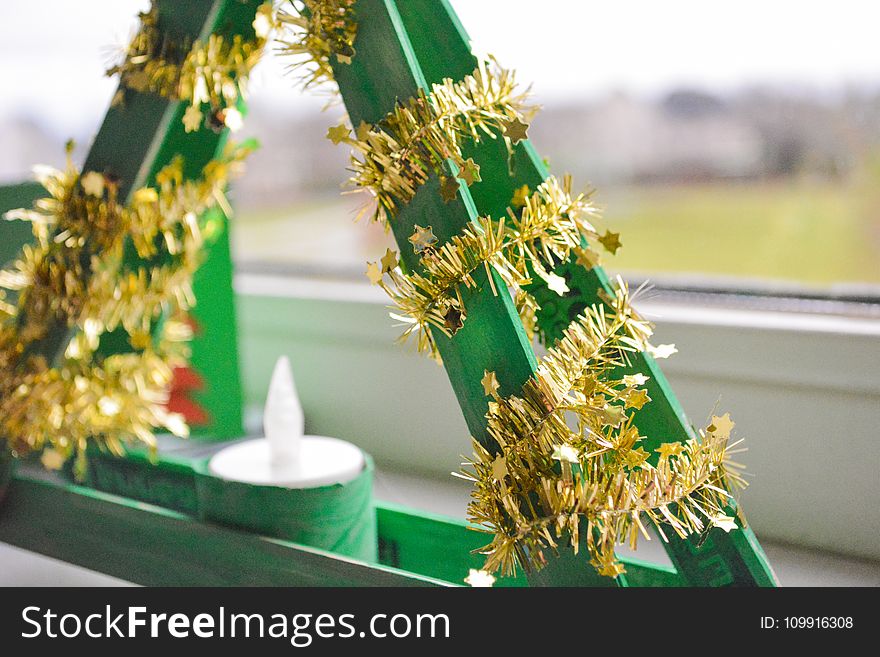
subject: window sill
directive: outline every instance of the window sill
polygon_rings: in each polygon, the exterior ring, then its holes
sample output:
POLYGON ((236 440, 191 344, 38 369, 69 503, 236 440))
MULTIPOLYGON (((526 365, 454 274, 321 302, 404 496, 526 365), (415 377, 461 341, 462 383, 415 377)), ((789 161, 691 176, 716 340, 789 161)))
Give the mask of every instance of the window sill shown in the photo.
MULTIPOLYGON (((681 351, 662 366, 693 422, 700 425, 713 410, 730 411, 749 450, 742 458, 753 477, 743 499, 750 520, 761 538, 880 560, 880 505, 876 505, 876 482, 880 451, 876 430, 880 400, 880 378, 870 354, 880 353, 880 319, 819 314, 746 310, 646 300, 639 306, 644 314, 658 323, 657 342, 677 342, 681 351)), ((388 317, 384 293, 368 285, 310 280, 267 274, 241 274, 236 279, 246 398, 252 407, 260 408, 274 360, 284 352, 291 357, 310 432, 350 439, 372 453, 381 468, 442 478, 458 468, 462 454, 470 453, 468 434, 443 370, 410 348, 393 344, 399 331, 388 317)))

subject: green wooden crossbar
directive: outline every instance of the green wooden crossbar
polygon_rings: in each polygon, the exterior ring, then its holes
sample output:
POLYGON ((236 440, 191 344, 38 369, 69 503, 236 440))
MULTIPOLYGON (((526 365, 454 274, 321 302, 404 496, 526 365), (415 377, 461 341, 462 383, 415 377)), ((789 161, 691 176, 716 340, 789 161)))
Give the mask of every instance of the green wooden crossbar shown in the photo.
MULTIPOLYGON (((195 512, 174 508, 195 498, 194 472, 185 458, 170 459, 157 468, 138 456, 128 462, 128 486, 137 485, 134 480, 142 476, 142 485, 153 488, 154 499, 163 498, 171 507, 103 492, 90 486, 79 486, 34 465, 21 464, 6 499, 0 507, 0 541, 138 584, 152 586, 223 586, 246 585, 281 586, 441 586, 461 585, 470 568, 478 568, 483 560, 470 552, 483 543, 483 536, 469 530, 466 523, 393 505, 377 504, 380 562, 368 564, 324 551, 197 520, 195 512), (156 480, 157 471, 164 473, 164 483, 156 480)), ((624 558, 631 586, 679 586, 683 583, 673 569, 624 558)), ((526 578, 520 576, 498 580, 501 586, 527 586, 526 578)))
POLYGON ((0 510, 0 541, 138 584, 153 586, 388 586, 443 585, 440 580, 390 567, 347 559, 316 549, 203 522, 179 512, 68 483, 35 467, 23 467, 16 477, 0 510))
MULTIPOLYGON (((353 125, 378 122, 399 103, 445 78, 460 79, 473 71, 477 63, 469 48, 467 35, 446 0, 359 0, 355 7, 358 26, 355 57, 351 65, 334 65, 334 72, 353 125)), ((435 340, 471 433, 487 447, 494 446, 486 433, 487 400, 480 383, 484 370, 496 371, 502 395, 517 393, 536 368, 534 353, 508 295, 494 295, 484 273, 478 275, 476 288, 464 292, 464 304, 468 309, 468 322, 451 339, 435 331, 435 340)), ((479 163, 482 181, 460 191, 458 199, 446 205, 440 200, 436 175, 424 186, 390 223, 406 267, 417 271, 420 258, 407 246, 415 225, 431 225, 442 244, 481 215, 504 216, 515 189, 525 184, 534 190, 549 174, 528 141, 517 145, 513 174, 509 170, 506 150, 500 139, 471 144, 464 154, 479 163)), ((775 578, 750 528, 726 534, 714 529, 699 548, 695 539, 684 540, 672 535, 667 550, 674 565, 689 584, 707 586, 738 585, 775 585, 775 578)), ((652 438, 645 445, 649 450, 664 442, 689 440, 695 435, 662 372, 649 355, 635 357, 632 369, 649 375, 648 392, 653 401, 637 415, 640 432, 652 438)), ((570 294, 557 301, 539 278, 531 288, 539 300, 552 300, 553 317, 543 316, 543 326, 552 326, 547 339, 557 339, 568 323, 587 306, 600 301, 599 291, 611 291, 607 277, 600 268, 587 270, 571 262, 559 266, 568 273, 570 294)), ((550 568, 563 570, 558 576, 541 575, 542 582, 570 581, 574 576, 584 577, 585 564, 575 569, 556 561, 550 568)), ((596 577, 581 582, 601 585, 609 580, 596 577)), ((495 288, 505 289, 496 275, 495 288)))

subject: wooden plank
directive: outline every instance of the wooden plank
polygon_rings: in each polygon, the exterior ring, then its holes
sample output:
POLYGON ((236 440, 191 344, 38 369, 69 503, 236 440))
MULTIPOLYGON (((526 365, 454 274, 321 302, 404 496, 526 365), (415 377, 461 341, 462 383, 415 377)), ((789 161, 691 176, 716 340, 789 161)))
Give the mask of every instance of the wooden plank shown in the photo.
MULTIPOLYGON (((396 4, 420 68, 428 84, 438 83, 445 78, 460 79, 473 71, 477 62, 470 49, 468 36, 447 0, 407 0, 396 4)), ((749 585, 774 585, 775 579, 751 529, 727 534, 715 529, 701 549, 696 547, 695 539, 682 540, 673 535, 666 547, 672 561, 692 585, 726 584, 749 585), (720 573, 715 555, 724 553, 727 573, 720 573)), ((505 216, 515 189, 525 184, 534 190, 550 173, 529 142, 521 142, 516 146, 514 173, 509 172, 507 152, 501 140, 486 140, 468 148, 465 157, 472 157, 480 166, 481 180, 468 188, 479 215, 496 217, 505 216)), ((694 438, 694 432, 679 402, 655 360, 649 354, 639 354, 633 358, 630 372, 641 372, 650 377, 646 388, 652 401, 636 414, 636 424, 642 434, 648 436, 644 443, 645 450, 651 451, 663 442, 684 441, 694 438)), ((589 270, 570 262, 558 269, 559 274, 564 269, 571 291, 562 299, 547 290, 545 282, 538 278, 530 289, 540 298, 552 301, 552 312, 557 313, 556 332, 547 336, 549 343, 559 338, 568 322, 590 305, 601 302, 599 291, 612 291, 607 276, 600 267, 589 270)), ((736 513, 735 505, 730 508, 731 515, 736 513)))
MULTIPOLYGON (((168 100, 152 94, 127 91, 125 104, 110 108, 85 160, 83 171, 93 170, 117 176, 120 199, 126 199, 133 190, 151 181, 157 171, 167 164, 176 152, 193 152, 186 160, 186 174, 191 177, 210 157, 199 163, 199 155, 216 150, 217 138, 202 131, 186 134, 181 122, 184 109, 182 103, 168 100)), ((191 3, 175 3, 168 0, 159 0, 158 5, 160 27, 177 37, 194 39, 207 30, 212 30, 221 7, 232 0, 201 0, 191 3)), ((45 355, 50 362, 54 362, 66 346, 70 332, 66 319, 59 319, 43 339, 30 346, 31 351, 45 355)), ((88 257, 83 260, 85 277, 91 276, 88 257)), ((123 344, 125 340, 115 340, 123 344)))
MULTIPOLYGON (((469 316, 463 327, 451 338, 435 330, 433 334, 446 371, 471 434, 491 451, 498 447, 486 431, 487 397, 480 383, 485 370, 494 371, 500 385, 499 394, 506 395, 518 393, 537 368, 536 359, 510 295, 493 293, 507 288, 493 270, 494 285, 490 285, 487 273, 481 269, 474 277, 476 285, 461 294, 469 316)), ((378 122, 394 108, 395 104, 416 96, 419 90, 430 90, 419 64, 416 52, 393 0, 359 0, 355 7, 358 24, 356 55, 350 65, 334 65, 334 74, 353 125, 378 122)), ((405 268, 411 271, 420 268, 419 260, 408 241, 417 226, 431 226, 441 245, 479 217, 469 190, 463 188, 455 201, 444 203, 439 195, 439 178, 434 174, 390 222, 405 268)), ((596 586, 614 585, 614 581, 595 575, 591 583, 596 586)), ((430 42, 426 34, 425 39, 424 48, 430 42)))
MULTIPOLYGON (((203 249, 206 260, 193 276, 193 289, 198 302, 189 314, 197 327, 191 345, 190 367, 205 384, 193 394, 195 401, 207 412, 208 420, 202 425, 191 425, 191 435, 218 440, 243 435, 242 418, 242 399, 229 236, 229 220, 219 208, 214 208, 209 219, 203 249), (216 358, 217 353, 225 354, 223 358, 216 358)), ((0 267, 19 256, 22 246, 33 242, 33 233, 29 221, 0 221, 0 267)), ((33 202, 46 195, 45 189, 37 181, 11 185, 0 186, 0 215, 10 210, 32 206, 33 202)))
POLYGON ((392 568, 344 558, 319 550, 198 521, 176 512, 70 484, 34 468, 21 467, 0 510, 0 541, 142 585, 161 586, 429 586, 445 585, 441 581, 392 568))
MULTIPOLYGON (((110 108, 91 148, 84 168, 112 172, 121 178, 123 193, 154 182, 155 175, 177 155, 183 155, 183 177, 193 179, 199 177, 204 166, 222 150, 227 140, 228 130, 217 132, 204 128, 186 133, 182 119, 188 103, 163 98, 151 93, 141 93, 125 90, 125 103, 110 108)), ((222 228, 216 235, 217 248, 227 254, 208 258, 205 263, 209 273, 194 276, 194 289, 206 298, 193 314, 206 338, 205 347, 194 345, 193 363, 210 363, 202 380, 205 389, 195 395, 195 399, 212 405, 207 425, 194 432, 202 436, 230 437, 242 433, 242 414, 234 310, 231 285, 231 265, 228 260, 228 237, 225 217, 220 217, 222 228), (222 351, 229 356, 216 364, 210 357, 212 351, 222 351)), ((184 3, 159 0, 156 4, 158 12, 158 27, 176 39, 205 40, 213 32, 230 39, 239 34, 248 40, 254 36, 252 24, 257 9, 264 0, 200 0, 184 3)), ((102 350, 109 353, 129 350, 128 341, 123 329, 102 338, 102 350)), ((128 248, 125 266, 135 268, 146 263, 128 248)))
MULTIPOLYGON (((386 503, 377 503, 377 512, 380 562, 391 566, 454 583, 462 583, 470 569, 480 569, 485 558, 473 552, 487 543, 486 535, 468 529, 467 523, 386 503)), ((529 585, 526 578, 519 572, 515 577, 497 579, 496 585, 504 587, 520 587, 529 585)))
POLYGON ((243 436, 243 396, 240 371, 235 298, 233 287, 233 268, 231 259, 229 219, 219 207, 211 210, 206 222, 209 228, 205 233, 203 249, 206 258, 193 277, 193 289, 197 304, 189 312, 196 326, 191 346, 190 368, 201 378, 202 387, 193 393, 193 398, 208 415, 206 423, 196 425, 191 423, 191 435, 202 439, 219 440, 243 436))
MULTIPOLYGON (((187 104, 152 94, 125 90, 125 103, 110 107, 86 158, 83 171, 94 170, 114 175, 119 181, 120 197, 125 200, 133 190, 154 182, 155 175, 178 154, 184 155, 184 177, 195 178, 224 144, 227 135, 204 129, 187 133, 181 121, 187 104)), ((220 403, 209 414, 212 420, 206 428, 212 435, 231 436, 241 433, 241 406, 230 270, 228 259, 228 236, 221 230, 214 235, 219 250, 226 246, 225 262, 223 253, 208 258, 210 273, 195 277, 194 286, 209 297, 203 307, 195 311, 197 321, 202 315, 211 325, 206 334, 209 345, 204 348, 198 344, 194 347, 196 365, 205 360, 205 351, 223 350, 229 355, 216 367, 211 367, 204 379, 207 388, 200 398, 208 404, 220 403), (206 276, 213 276, 216 280, 206 282, 206 276), (225 317, 218 315, 215 309, 226 313, 225 317)), ((197 0, 185 3, 157 0, 158 27, 175 39, 193 41, 219 31, 229 36, 236 34, 253 35, 252 23, 255 12, 263 0, 197 0)), ((30 351, 44 354, 50 362, 54 361, 65 347, 71 333, 66 321, 59 320, 48 332, 44 339, 29 346, 30 351)), ((130 350, 127 336, 121 328, 102 337, 102 352, 107 353, 130 350)), ((129 268, 144 264, 134 255, 129 255, 127 262, 129 268)), ((84 261, 85 276, 90 276, 88 257, 84 261)))
MULTIPOLYGON (((467 522, 386 503, 377 503, 377 513, 380 548, 380 559, 385 565, 459 584, 471 569, 479 569, 485 559, 474 552, 487 543, 487 535, 473 530, 467 522)), ((674 569, 625 557, 623 562, 627 570, 627 585, 632 586, 682 586, 683 582, 674 569)), ((527 587, 530 582, 520 571, 514 577, 496 579, 496 587, 527 587)), ((589 577, 588 585, 592 584, 591 567, 583 560, 579 560, 566 569, 567 584, 573 580, 570 571, 575 569, 589 577)), ((548 580, 540 583, 551 585, 560 583, 548 580)))
MULTIPOLYGON (((488 445, 492 442, 485 430, 487 399, 480 383, 484 369, 496 370, 503 395, 518 391, 537 365, 533 353, 509 297, 505 295, 494 296, 489 289, 485 271, 477 275, 477 289, 464 297, 469 319, 453 339, 434 333, 448 375, 470 430, 477 439, 488 445)), ((335 66, 334 72, 352 122, 356 126, 362 120, 371 123, 377 122, 393 109, 395 102, 405 101, 427 86, 393 3, 380 0, 360 0, 356 6, 358 23, 357 54, 351 65, 335 66)), ((419 269, 419 260, 408 241, 416 225, 431 226, 441 243, 456 235, 478 216, 466 190, 455 201, 445 204, 440 200, 437 177, 433 176, 390 223, 399 247, 403 264, 410 270, 419 269)), ((499 278, 494 274, 497 289, 505 289, 499 278)))
MULTIPOLYGON (((388 503, 376 502, 380 563, 420 575, 459 584, 470 568, 480 568, 484 560, 475 552, 486 543, 486 535, 473 530, 466 521, 415 510, 388 503)), ((224 445, 179 439, 173 436, 160 436, 160 455, 157 463, 150 462, 148 453, 142 449, 133 452, 125 459, 95 453, 90 456, 89 484, 106 492, 176 510, 193 517, 200 517, 194 470, 203 470, 204 461, 224 445)), ((673 569, 635 559, 624 559, 630 586, 682 586, 684 582, 673 569)), ((515 577, 498 579, 497 586, 524 586, 527 580, 519 572, 515 577)), ((591 573, 582 562, 578 572, 591 573)))
MULTIPOLYGON (((461 585, 470 568, 478 568, 482 560, 471 552, 484 544, 484 536, 469 529, 466 522, 386 504, 377 504, 381 564, 368 564, 312 548, 198 521, 190 515, 70 483, 33 465, 21 464, 6 502, 0 506, 0 541, 142 585, 192 586, 235 585, 298 586, 372 586, 461 585)), ((682 583, 672 569, 624 558, 632 586, 676 586, 682 583)), ((498 580, 497 586, 523 586, 527 583, 522 575, 498 580)))
MULTIPOLYGON (((0 219, 0 267, 12 262, 18 256, 23 245, 33 242, 33 236, 31 224, 25 221, 7 221, 0 219)), ((31 207, 35 200, 46 195, 46 191, 39 182, 26 182, 24 183, 0 186, 0 218, 7 211, 20 208, 31 207)))

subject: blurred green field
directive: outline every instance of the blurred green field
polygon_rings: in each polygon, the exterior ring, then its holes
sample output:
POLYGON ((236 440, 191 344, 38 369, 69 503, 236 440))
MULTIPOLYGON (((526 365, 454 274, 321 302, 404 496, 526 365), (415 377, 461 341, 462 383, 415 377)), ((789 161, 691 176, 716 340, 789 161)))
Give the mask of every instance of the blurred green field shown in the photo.
POLYGON ((769 184, 715 184, 667 187, 644 187, 616 190, 597 197, 597 203, 606 206, 602 224, 621 234, 623 245, 617 256, 606 260, 608 268, 644 272, 683 272, 742 277, 779 279, 821 285, 843 282, 880 282, 880 191, 865 186, 820 184, 798 181, 769 184))
MULTIPOLYGON (((685 273, 699 275, 781 280, 822 287, 837 283, 880 283, 880 188, 871 185, 816 183, 802 180, 773 183, 724 183, 644 186, 602 190, 593 199, 604 210, 597 226, 619 232, 624 246, 615 257, 606 256, 605 264, 608 269, 653 275, 685 273)), ((234 223, 235 253, 240 261, 267 261, 319 267, 323 264, 336 268, 362 269, 367 259, 376 259, 391 241, 378 227, 352 221, 356 205, 349 199, 334 198, 275 210, 242 211, 234 223)))

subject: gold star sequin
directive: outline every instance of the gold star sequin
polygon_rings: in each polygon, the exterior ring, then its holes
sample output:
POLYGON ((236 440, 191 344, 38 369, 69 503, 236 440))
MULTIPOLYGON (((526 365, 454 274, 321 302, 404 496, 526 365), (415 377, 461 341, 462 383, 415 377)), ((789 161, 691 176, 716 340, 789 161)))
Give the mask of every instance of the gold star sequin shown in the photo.
POLYGON ((472 587, 492 587, 495 582, 495 577, 490 574, 485 570, 469 569, 469 574, 464 580, 464 582, 472 587))
POLYGON ((444 327, 449 331, 451 335, 455 335, 463 326, 465 316, 463 312, 460 308, 454 306, 450 306, 444 315, 444 327))
POLYGON ((498 482, 503 482, 508 473, 506 458, 499 454, 493 461, 491 465, 493 476, 498 482))
POLYGON ((497 391, 500 385, 497 379, 495 371, 484 370, 484 375, 481 381, 486 397, 487 396, 497 397, 497 391))
POLYGON ((454 177, 440 176, 440 194, 442 199, 446 204, 456 199, 460 186, 457 180, 454 177))
POLYGON ((712 525, 723 530, 727 533, 738 528, 738 527, 734 518, 729 516, 721 516, 712 519, 712 525))
POLYGON ((105 179, 104 175, 94 171, 91 171, 81 176, 80 182, 84 192, 92 196, 100 198, 103 197, 105 186, 105 179))
POLYGON ((243 116, 236 108, 227 108, 223 113, 223 124, 232 132, 237 132, 243 125, 243 116))
POLYGON ((601 410, 602 418, 603 422, 614 427, 618 426, 623 420, 625 416, 625 413, 623 408, 619 406, 613 406, 609 405, 601 410))
POLYGON ((616 577, 624 573, 625 573, 625 567, 619 562, 613 561, 609 561, 602 564, 598 571, 600 575, 608 577, 616 577))
POLYGON ((60 470, 64 464, 66 460, 62 453, 57 450, 51 448, 43 449, 40 459, 43 466, 49 470, 60 470))
POLYGON ((721 437, 729 437, 736 423, 731 420, 729 413, 726 413, 722 416, 713 416, 711 422, 707 430, 721 437))
POLYGON ((642 466, 647 460, 650 454, 640 447, 639 446, 638 448, 626 452, 623 458, 625 463, 630 467, 633 468, 642 466))
POLYGON ((617 250, 622 246, 619 233, 614 233, 608 230, 606 230, 605 234, 597 239, 603 245, 606 250, 612 254, 616 254, 617 250))
POLYGON ((569 290, 565 278, 562 277, 551 272, 546 279, 548 289, 561 296, 565 295, 569 290))
POLYGON ((597 252, 591 249, 576 249, 577 254, 576 263, 577 264, 587 269, 592 269, 598 265, 600 260, 599 255, 597 252))
POLYGON ((368 139, 372 126, 366 122, 362 120, 359 124, 356 130, 356 136, 359 141, 364 142, 368 139))
POLYGON ((159 196, 157 190, 151 187, 144 187, 135 191, 133 195, 133 200, 136 204, 145 205, 159 202, 159 196))
POLYGON ((197 131, 200 129, 204 117, 198 106, 194 105, 189 105, 186 110, 183 117, 183 124, 187 133, 197 131))
POLYGON ((579 462, 577 450, 569 445, 557 445, 552 453, 551 458, 560 462, 575 463, 579 462))
POLYGON ((659 453, 661 458, 666 459, 672 456, 677 456, 684 451, 684 445, 676 442, 668 442, 660 445, 655 451, 659 453))
POLYGON ((529 125, 517 118, 505 124, 504 125, 504 134, 515 144, 527 138, 527 132, 529 125))
POLYGON ((641 373, 635 373, 637 374, 625 375, 623 378, 623 382, 625 386, 631 387, 644 385, 650 378, 641 373))
POLYGON ((267 39, 274 26, 274 21, 273 8, 271 3, 265 3, 257 9, 255 18, 252 24, 256 36, 261 39, 267 39))
POLYGON ((658 346, 649 345, 647 352, 656 359, 660 359, 667 358, 677 352, 677 350, 674 344, 663 344, 658 346))
POLYGON ((421 253, 427 249, 431 248, 439 240, 433 233, 431 225, 425 228, 415 224, 415 232, 407 239, 413 246, 415 253, 421 253))
POLYGON ((397 256, 397 252, 389 248, 388 248, 380 261, 383 272, 389 272, 396 268, 399 262, 397 256))
POLYGON ((481 181, 480 173, 480 166, 476 164, 472 158, 468 158, 464 163, 459 173, 459 176, 469 187, 475 182, 481 181))
POLYGON ((526 204, 530 191, 529 186, 525 184, 515 190, 511 202, 511 206, 514 208, 521 208, 526 204))
POLYGON ((129 339, 130 344, 136 349, 140 350, 148 348, 152 344, 153 340, 152 336, 149 331, 138 330, 132 333, 129 339))
POLYGON ((383 274, 379 267, 376 263, 368 263, 366 273, 367 278, 369 279, 372 284, 377 285, 382 281, 383 274))
POLYGON ((350 129, 345 124, 339 124, 328 129, 327 133, 327 137, 333 144, 337 145, 349 139, 350 129))
POLYGON ((646 390, 642 389, 634 389, 627 392, 625 398, 625 408, 635 408, 639 410, 650 400, 646 390))

